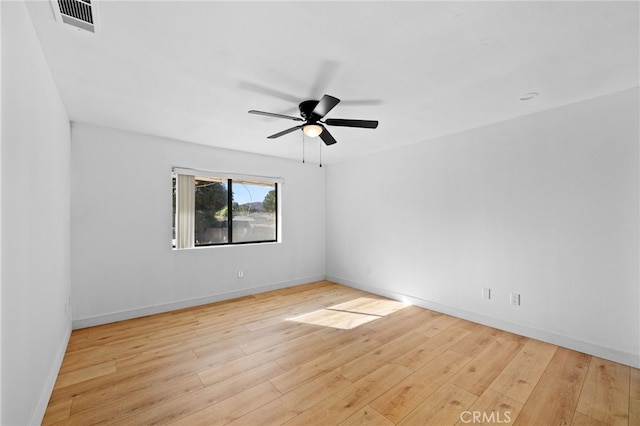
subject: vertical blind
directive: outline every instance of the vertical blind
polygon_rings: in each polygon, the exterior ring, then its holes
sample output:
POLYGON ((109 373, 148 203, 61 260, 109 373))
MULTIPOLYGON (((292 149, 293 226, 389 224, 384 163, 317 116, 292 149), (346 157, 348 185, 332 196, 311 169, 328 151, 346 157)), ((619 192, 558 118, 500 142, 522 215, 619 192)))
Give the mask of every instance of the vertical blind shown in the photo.
POLYGON ((193 175, 177 174, 176 181, 177 190, 175 227, 176 229, 176 248, 181 249, 194 247, 195 219, 195 179, 193 175))

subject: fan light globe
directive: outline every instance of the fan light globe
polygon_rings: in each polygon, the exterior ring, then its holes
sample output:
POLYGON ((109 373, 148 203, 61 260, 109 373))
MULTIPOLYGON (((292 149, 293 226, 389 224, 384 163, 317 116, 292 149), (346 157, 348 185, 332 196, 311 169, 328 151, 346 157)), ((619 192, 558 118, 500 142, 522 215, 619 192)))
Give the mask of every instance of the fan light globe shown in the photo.
POLYGON ((319 136, 322 132, 323 128, 320 126, 316 124, 311 124, 303 127, 303 131, 306 136, 311 137, 315 137, 319 136))

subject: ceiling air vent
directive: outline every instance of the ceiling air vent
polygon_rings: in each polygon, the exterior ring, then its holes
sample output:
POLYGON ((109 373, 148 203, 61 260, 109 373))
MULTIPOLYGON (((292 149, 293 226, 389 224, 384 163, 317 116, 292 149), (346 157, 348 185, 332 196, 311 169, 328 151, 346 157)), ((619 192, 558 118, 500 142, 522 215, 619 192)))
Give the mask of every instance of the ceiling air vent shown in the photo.
POLYGON ((91 0, 51 0, 56 18, 60 22, 73 26, 80 29, 95 33, 96 31, 97 23, 96 21, 95 0, 93 4, 91 0))

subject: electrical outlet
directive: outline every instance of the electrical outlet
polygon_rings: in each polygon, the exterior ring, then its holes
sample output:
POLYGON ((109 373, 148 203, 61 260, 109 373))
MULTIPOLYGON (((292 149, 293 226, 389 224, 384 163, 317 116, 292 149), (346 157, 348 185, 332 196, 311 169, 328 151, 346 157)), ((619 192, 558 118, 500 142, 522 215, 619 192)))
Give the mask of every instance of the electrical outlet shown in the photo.
POLYGON ((510 304, 513 305, 520 305, 520 294, 516 293, 510 293, 510 304))
POLYGON ((243 278, 244 276, 244 271, 242 270, 238 270, 238 278, 243 278))
POLYGON ((482 288, 481 291, 481 296, 483 299, 487 299, 487 300, 491 298, 491 289, 489 288, 482 288))

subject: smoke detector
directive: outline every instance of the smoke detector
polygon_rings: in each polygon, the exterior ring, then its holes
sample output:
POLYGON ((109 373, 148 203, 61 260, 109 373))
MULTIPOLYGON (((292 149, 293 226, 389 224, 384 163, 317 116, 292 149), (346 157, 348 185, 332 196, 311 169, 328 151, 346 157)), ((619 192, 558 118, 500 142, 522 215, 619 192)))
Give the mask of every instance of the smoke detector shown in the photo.
POLYGON ((98 28, 97 9, 96 0, 51 0, 52 7, 57 21, 88 32, 96 33, 98 28))

